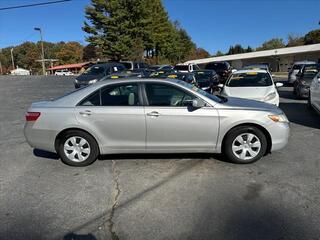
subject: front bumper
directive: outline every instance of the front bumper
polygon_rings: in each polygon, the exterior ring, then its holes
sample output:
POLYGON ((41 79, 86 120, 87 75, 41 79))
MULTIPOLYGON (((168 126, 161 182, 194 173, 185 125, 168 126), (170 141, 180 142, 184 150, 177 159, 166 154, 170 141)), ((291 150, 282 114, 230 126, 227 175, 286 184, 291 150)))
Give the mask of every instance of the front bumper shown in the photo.
POLYGON ((283 148, 287 145, 289 138, 290 134, 290 130, 289 123, 283 123, 277 122, 279 123, 273 123, 268 129, 271 136, 272 144, 271 151, 275 151, 279 150, 283 148))

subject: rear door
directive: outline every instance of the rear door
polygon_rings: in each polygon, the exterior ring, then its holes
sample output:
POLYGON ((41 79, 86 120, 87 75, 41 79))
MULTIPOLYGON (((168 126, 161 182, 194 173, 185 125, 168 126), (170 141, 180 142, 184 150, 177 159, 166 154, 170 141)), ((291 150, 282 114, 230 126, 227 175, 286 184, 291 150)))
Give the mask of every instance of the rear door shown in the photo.
POLYGON ((115 152, 143 152, 145 148, 146 129, 145 122, 144 108, 141 103, 142 103, 139 85, 135 83, 123 83, 121 84, 117 84, 109 85, 97 91, 82 101, 76 108, 76 116, 80 125, 88 129, 98 137, 104 153, 115 152))
POLYGON ((197 109, 190 108, 190 103, 196 96, 174 85, 163 83, 152 83, 150 82, 145 84, 145 93, 147 100, 147 106, 145 106, 146 120, 147 137, 146 141, 147 151, 152 152, 196 152, 211 151, 215 148, 219 129, 219 119, 217 110, 212 107, 205 107, 197 109))

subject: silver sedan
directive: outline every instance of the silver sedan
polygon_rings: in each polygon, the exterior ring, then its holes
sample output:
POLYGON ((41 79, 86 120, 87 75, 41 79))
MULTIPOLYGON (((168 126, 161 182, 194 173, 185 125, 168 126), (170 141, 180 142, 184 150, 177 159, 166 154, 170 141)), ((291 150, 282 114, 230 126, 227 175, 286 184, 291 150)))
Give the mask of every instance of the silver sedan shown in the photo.
POLYGON ((123 79, 125 80, 103 81, 70 93, 62 97, 49 101, 33 103, 26 114, 26 122, 24 130, 25 136, 28 142, 32 147, 58 153, 64 163, 74 166, 84 166, 93 163, 100 154, 129 153, 224 153, 227 159, 236 163, 250 163, 256 161, 269 152, 281 149, 287 144, 289 133, 289 123, 284 113, 276 106, 256 101, 237 98, 225 98, 212 95, 184 82, 176 80, 150 79, 123 79))

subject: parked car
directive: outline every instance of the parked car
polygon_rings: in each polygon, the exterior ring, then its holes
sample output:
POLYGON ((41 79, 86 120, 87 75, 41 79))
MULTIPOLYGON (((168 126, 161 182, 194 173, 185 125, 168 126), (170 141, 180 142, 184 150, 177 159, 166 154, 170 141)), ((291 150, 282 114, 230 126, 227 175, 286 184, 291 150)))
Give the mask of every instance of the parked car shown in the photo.
POLYGON ((213 70, 218 74, 220 78, 219 79, 220 82, 223 83, 227 80, 229 76, 232 72, 232 68, 230 64, 227 62, 210 62, 212 63, 208 63, 205 67, 205 69, 209 70, 213 70))
POLYGON ((174 66, 174 70, 178 71, 179 72, 183 72, 188 73, 186 72, 191 72, 195 71, 200 70, 200 67, 196 64, 191 63, 189 64, 176 64, 178 65, 174 66))
POLYGON ((107 63, 102 63, 93 65, 86 70, 80 75, 76 78, 74 83, 75 87, 76 88, 77 88, 89 85, 101 80, 102 78, 118 72, 122 72, 126 70, 125 66, 123 64, 115 62, 109 62, 107 63))
POLYGON ((161 71, 155 72, 151 74, 146 78, 151 78, 164 79, 168 78, 171 79, 175 79, 183 81, 188 83, 195 84, 195 80, 194 73, 192 72, 177 72, 174 70, 170 70, 166 71, 161 71))
POLYGON ((153 65, 148 68, 154 71, 166 71, 173 70, 173 66, 169 65, 153 65))
POLYGON ((214 93, 215 90, 217 90, 217 85, 218 87, 219 81, 218 76, 215 71, 211 70, 204 70, 202 71, 195 71, 193 72, 196 86, 205 91, 210 93, 214 93))
POLYGON ((313 108, 318 111, 319 114, 320 112, 320 72, 318 72, 318 73, 313 79, 310 86, 310 92, 308 100, 308 106, 309 108, 313 108))
POLYGON ((250 64, 252 65, 247 65, 242 69, 249 70, 255 70, 260 69, 265 70, 269 72, 270 72, 269 67, 269 65, 267 64, 250 64))
POLYGON ((221 96, 229 96, 234 97, 245 98, 264 102, 272 104, 278 106, 279 104, 279 95, 276 88, 284 85, 281 83, 277 83, 275 84, 269 72, 265 70, 239 70, 231 75, 223 87, 221 91, 221 96))
POLYGON ((288 77, 288 82, 289 84, 293 84, 297 79, 297 76, 296 76, 302 68, 306 65, 311 65, 316 64, 316 62, 310 61, 298 61, 300 62, 295 62, 291 68, 289 68, 288 77))
POLYGON ((100 154, 121 153, 192 153, 196 152, 219 153, 223 152, 230 161, 237 163, 250 163, 256 161, 267 153, 281 149, 287 144, 289 133, 288 121, 284 113, 275 106, 256 101, 243 99, 218 97, 208 93, 190 84, 179 80, 147 79, 126 80, 103 81, 75 91, 62 97, 49 101, 33 103, 27 112, 24 133, 27 141, 32 147, 49 151, 57 152, 63 162, 73 166, 85 166, 94 162, 100 154))
POLYGON ((75 75, 70 71, 65 69, 63 70, 56 70, 54 75, 61 76, 68 76, 75 75))
POLYGON ((305 99, 309 97, 310 86, 313 78, 316 76, 320 69, 320 64, 307 64, 302 67, 297 75, 297 80, 294 82, 293 87, 293 94, 299 99, 303 98, 305 99))
POLYGON ((143 62, 133 61, 120 61, 120 63, 122 63, 125 67, 128 70, 136 72, 140 72, 148 68, 149 67, 148 64, 147 64, 143 62))

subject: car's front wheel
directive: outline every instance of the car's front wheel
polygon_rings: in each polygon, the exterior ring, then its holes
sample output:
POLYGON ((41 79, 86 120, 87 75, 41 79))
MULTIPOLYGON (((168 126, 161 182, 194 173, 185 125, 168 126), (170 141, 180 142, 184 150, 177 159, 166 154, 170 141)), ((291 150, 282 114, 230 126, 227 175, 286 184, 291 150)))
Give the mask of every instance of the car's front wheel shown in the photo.
POLYGON ((260 159, 265 153, 267 149, 267 139, 264 133, 259 129, 253 126, 240 126, 233 129, 228 133, 224 142, 223 152, 230 161, 236 163, 240 163, 245 164, 254 162, 260 159))
POLYGON ((75 166, 86 166, 92 164, 97 158, 99 154, 99 149, 96 140, 89 134, 85 132, 77 130, 72 130, 65 133, 60 139, 58 149, 58 153, 64 163, 68 165, 75 166))

